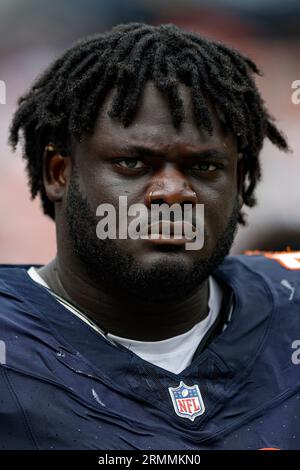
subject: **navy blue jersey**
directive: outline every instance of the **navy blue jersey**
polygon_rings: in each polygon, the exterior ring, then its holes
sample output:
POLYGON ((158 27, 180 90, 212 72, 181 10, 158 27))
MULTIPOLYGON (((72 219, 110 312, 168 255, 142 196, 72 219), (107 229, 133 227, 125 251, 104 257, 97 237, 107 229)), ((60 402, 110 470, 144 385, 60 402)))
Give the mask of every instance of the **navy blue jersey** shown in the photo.
MULTIPOLYGON (((65 308, 46 289, 32 280, 27 273, 27 266, 3 266, 0 270, 0 339, 1 343, 0 388, 0 449, 76 449, 119 450, 134 449, 145 450, 258 449, 263 448, 300 449, 300 355, 296 352, 300 345, 300 270, 286 268, 283 261, 260 256, 244 256, 228 257, 216 271, 215 276, 234 291, 234 307, 230 323, 193 361, 191 365, 177 375, 149 363, 130 351, 112 344, 65 308)), ((300 262, 295 258, 288 268, 297 268, 300 262)))

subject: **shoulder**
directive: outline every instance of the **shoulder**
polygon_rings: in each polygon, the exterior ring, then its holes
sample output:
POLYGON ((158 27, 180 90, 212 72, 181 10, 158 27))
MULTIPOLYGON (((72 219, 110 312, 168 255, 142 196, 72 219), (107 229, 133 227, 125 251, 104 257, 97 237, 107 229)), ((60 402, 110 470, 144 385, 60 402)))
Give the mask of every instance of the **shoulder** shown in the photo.
POLYGON ((32 266, 37 267, 41 266, 32 264, 29 265, 25 264, 20 265, 10 264, 0 264, 0 296, 11 295, 15 295, 22 294, 22 291, 28 283, 31 283, 31 279, 27 272, 32 266))
POLYGON ((2 312, 3 314, 4 306, 6 308, 17 301, 22 299, 24 293, 25 293, 29 278, 27 272, 30 266, 26 265, 0 265, 0 316, 2 312))
POLYGON ((0 265, 0 314, 3 309, 1 307, 1 303, 5 303, 6 306, 9 300, 12 301, 17 299, 21 297, 22 291, 22 286, 23 282, 21 282, 23 277, 27 276, 26 268, 30 268, 25 265, 0 265))
POLYGON ((248 281, 252 281, 254 283, 259 280, 264 281, 275 288, 279 285, 284 287, 291 283, 300 284, 300 252, 294 252, 290 251, 282 252, 262 252, 254 251, 252 252, 247 252, 243 255, 227 257, 221 268, 223 270, 230 276, 238 275, 248 281))
POLYGON ((248 251, 243 255, 239 256, 239 261, 253 269, 269 275, 272 277, 280 276, 284 274, 291 276, 296 279, 300 277, 300 251, 269 252, 248 251))
POLYGON ((7 336, 16 333, 20 326, 26 324, 26 313, 28 319, 28 313, 32 310, 31 305, 31 301, 37 294, 39 289, 36 283, 32 281, 27 272, 31 265, 0 265, 0 320, 1 336, 7 336))
POLYGON ((261 315, 267 312, 273 319, 273 324, 278 331, 284 328, 290 338, 300 334, 299 308, 300 300, 300 252, 278 252, 274 253, 266 252, 249 252, 243 255, 227 257, 216 272, 225 282, 233 288, 238 305, 242 305, 242 311, 250 311, 249 315, 244 316, 247 321, 252 317, 254 312, 259 321, 261 320, 261 315))

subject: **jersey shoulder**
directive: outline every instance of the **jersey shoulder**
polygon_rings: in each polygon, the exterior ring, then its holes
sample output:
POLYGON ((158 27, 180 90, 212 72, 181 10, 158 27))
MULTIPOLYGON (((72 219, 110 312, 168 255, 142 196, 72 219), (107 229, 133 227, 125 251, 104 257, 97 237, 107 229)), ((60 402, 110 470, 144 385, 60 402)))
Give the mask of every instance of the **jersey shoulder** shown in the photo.
POLYGON ((0 267, 0 317, 7 317, 10 310, 14 308, 14 305, 17 305, 28 296, 28 282, 25 281, 28 276, 26 271, 33 265, 6 265, 2 264, 0 267))
POLYGON ((220 270, 227 283, 237 286, 236 291, 239 297, 251 299, 252 304, 262 309, 262 299, 266 296, 269 300, 268 305, 283 308, 284 311, 287 307, 289 311, 297 311, 300 301, 300 252, 261 252, 255 251, 236 256, 228 256, 222 265, 220 270))
POLYGON ((275 317, 279 322, 277 326, 278 329, 285 327, 290 330, 291 337, 296 334, 300 334, 299 310, 300 298, 300 252, 286 251, 288 252, 247 252, 243 255, 227 257, 227 261, 229 274, 228 279, 235 282, 238 277, 239 296, 245 299, 260 311, 263 309, 263 297, 270 299, 266 304, 271 311, 276 311, 275 317), (259 293, 264 292, 262 296, 259 293))
MULTIPOLYGON (((24 336, 28 331, 32 331, 40 322, 40 316, 37 309, 35 308, 34 301, 42 295, 42 289, 29 277, 27 270, 33 265, 0 265, 0 327, 2 340, 10 341, 14 337, 24 336)), ((43 296, 43 301, 47 300, 47 296, 43 296)), ((41 303, 41 308, 44 306, 41 303)))
POLYGON ((270 281, 276 283, 284 281, 284 279, 296 282, 296 283, 300 281, 300 251, 271 252, 247 251, 245 254, 238 256, 239 261, 249 268, 252 271, 262 275, 270 281))

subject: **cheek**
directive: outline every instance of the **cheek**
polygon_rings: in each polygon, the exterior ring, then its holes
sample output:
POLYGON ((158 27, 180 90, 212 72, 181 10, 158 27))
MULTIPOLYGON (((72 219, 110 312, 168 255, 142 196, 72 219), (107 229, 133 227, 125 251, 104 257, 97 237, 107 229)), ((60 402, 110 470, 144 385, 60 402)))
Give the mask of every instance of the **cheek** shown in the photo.
POLYGON ((86 169, 81 173, 80 182, 80 190, 84 198, 88 200, 89 204, 95 211, 99 204, 107 203, 114 204, 115 202, 115 189, 114 184, 111 184, 111 182, 106 176, 102 168, 98 166, 96 168, 92 168, 86 169))
POLYGON ((117 174, 112 172, 108 166, 104 164, 98 167, 93 172, 89 172, 88 178, 84 184, 84 191, 92 205, 95 207, 102 203, 108 203, 118 207, 120 196, 126 196, 128 205, 138 202, 143 202, 143 191, 145 186, 143 178, 139 178, 139 180, 135 180, 132 178, 121 177, 117 174))
POLYGON ((203 201, 204 205, 205 223, 206 229, 209 236, 214 238, 214 236, 223 232, 227 225, 235 205, 237 197, 237 191, 236 186, 232 181, 232 184, 220 187, 216 190, 211 188, 207 192, 203 201))

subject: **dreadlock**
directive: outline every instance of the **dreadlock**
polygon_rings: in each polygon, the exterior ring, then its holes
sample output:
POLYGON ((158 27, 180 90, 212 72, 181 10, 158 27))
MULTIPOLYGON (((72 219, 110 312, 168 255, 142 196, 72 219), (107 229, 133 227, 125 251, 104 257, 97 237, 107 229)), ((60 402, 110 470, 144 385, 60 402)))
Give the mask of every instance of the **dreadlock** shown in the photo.
MULTIPOLYGON (((236 138, 239 152, 243 153, 245 177, 241 187, 245 205, 252 207, 255 203, 254 191, 261 176, 259 154, 266 137, 280 149, 288 150, 288 145, 283 135, 274 124, 274 120, 269 114, 254 82, 253 75, 261 73, 253 61, 239 52, 222 44, 182 30, 173 25, 150 26, 139 22, 116 26, 109 32, 92 36, 78 42, 53 63, 33 85, 28 93, 21 97, 11 125, 9 141, 14 151, 20 139, 19 135, 22 130, 24 139, 23 156, 26 161, 32 198, 40 194, 44 213, 54 219, 54 205, 47 197, 43 183, 42 170, 42 156, 48 143, 52 142, 63 156, 70 155, 71 137, 80 142, 84 134, 92 133, 102 103, 109 89, 116 87, 116 92, 109 114, 112 119, 117 119, 125 126, 130 126, 136 113, 143 88, 148 80, 152 80, 156 87, 167 97, 174 127, 179 129, 184 119, 183 103, 178 90, 178 84, 182 83, 190 87, 196 124, 212 135, 213 127, 206 99, 210 100, 223 117, 227 128, 236 138)), ((245 224, 244 215, 240 214, 239 222, 245 224)))

